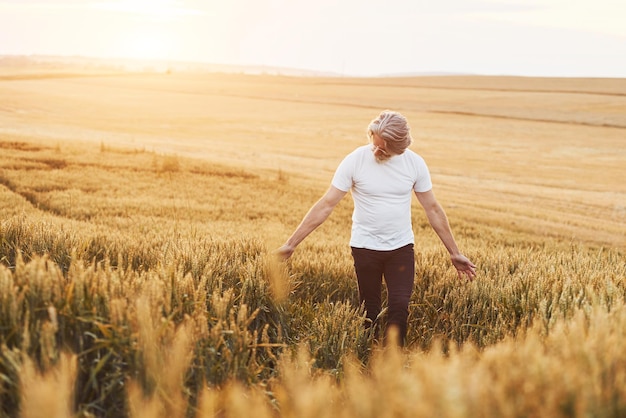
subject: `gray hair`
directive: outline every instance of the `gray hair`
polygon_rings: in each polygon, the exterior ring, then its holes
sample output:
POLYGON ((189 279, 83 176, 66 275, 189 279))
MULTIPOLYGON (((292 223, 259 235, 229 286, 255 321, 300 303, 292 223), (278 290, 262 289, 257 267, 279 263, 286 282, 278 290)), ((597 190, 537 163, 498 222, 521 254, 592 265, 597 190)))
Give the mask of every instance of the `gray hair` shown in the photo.
POLYGON ((393 154, 399 155, 403 153, 412 142, 412 138, 410 134, 410 128, 407 119, 401 114, 397 112, 389 110, 385 110, 376 118, 371 121, 367 129, 368 135, 371 138, 373 134, 380 136, 385 142, 387 150, 393 154))

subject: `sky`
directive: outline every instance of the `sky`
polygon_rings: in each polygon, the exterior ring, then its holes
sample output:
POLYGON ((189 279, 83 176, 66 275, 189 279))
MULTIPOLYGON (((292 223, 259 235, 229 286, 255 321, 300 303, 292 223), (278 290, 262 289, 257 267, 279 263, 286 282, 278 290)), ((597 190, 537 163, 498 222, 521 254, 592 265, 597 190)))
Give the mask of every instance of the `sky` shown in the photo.
POLYGON ((579 77, 626 77, 626 1, 622 0, 221 0, 0 0, 0 55, 53 55, 116 58, 158 59, 238 65, 259 65, 311 70, 353 76, 370 76, 421 73, 461 73, 468 74, 579 77))

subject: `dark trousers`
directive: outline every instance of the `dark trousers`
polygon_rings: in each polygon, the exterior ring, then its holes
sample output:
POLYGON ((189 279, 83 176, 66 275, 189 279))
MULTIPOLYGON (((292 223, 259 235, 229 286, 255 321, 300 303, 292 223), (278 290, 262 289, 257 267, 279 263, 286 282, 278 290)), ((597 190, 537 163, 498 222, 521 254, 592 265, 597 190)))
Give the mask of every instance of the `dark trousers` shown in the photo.
POLYGON ((366 317, 372 321, 372 325, 377 326, 377 318, 381 311, 382 299, 382 281, 384 277, 387 289, 388 301, 387 324, 387 332, 393 326, 397 327, 399 340, 398 344, 403 346, 407 331, 408 308, 414 285, 415 265, 414 245, 410 244, 403 247, 389 251, 380 251, 351 247, 358 284, 360 303, 365 304, 366 317))

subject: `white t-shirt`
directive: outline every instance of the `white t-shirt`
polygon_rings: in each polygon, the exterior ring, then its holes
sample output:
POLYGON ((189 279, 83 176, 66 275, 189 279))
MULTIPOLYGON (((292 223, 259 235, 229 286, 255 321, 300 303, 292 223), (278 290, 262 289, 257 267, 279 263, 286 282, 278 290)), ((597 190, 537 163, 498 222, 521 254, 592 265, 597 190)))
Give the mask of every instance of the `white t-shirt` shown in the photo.
POLYGON ((414 242, 414 237, 411 220, 411 205, 413 191, 424 192, 431 190, 432 186, 429 170, 422 157, 408 149, 402 154, 393 156, 385 162, 377 162, 370 145, 361 146, 345 157, 336 170, 331 185, 342 191, 352 190, 354 205, 353 220, 350 246, 375 250, 393 250, 414 242))

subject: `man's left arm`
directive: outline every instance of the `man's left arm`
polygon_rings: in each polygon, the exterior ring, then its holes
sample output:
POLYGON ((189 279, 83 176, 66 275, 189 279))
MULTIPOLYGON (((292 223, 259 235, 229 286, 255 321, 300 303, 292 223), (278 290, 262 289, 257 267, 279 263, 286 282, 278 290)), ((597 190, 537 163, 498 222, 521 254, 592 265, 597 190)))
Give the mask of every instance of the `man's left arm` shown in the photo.
POLYGON ((452 262, 455 267, 460 278, 465 274, 470 281, 475 277, 475 270, 476 266, 466 257, 460 252, 457 245, 451 230, 448 219, 442 207, 436 199, 432 190, 424 192, 415 192, 416 197, 424 209, 429 222, 432 227, 448 251, 452 262))

